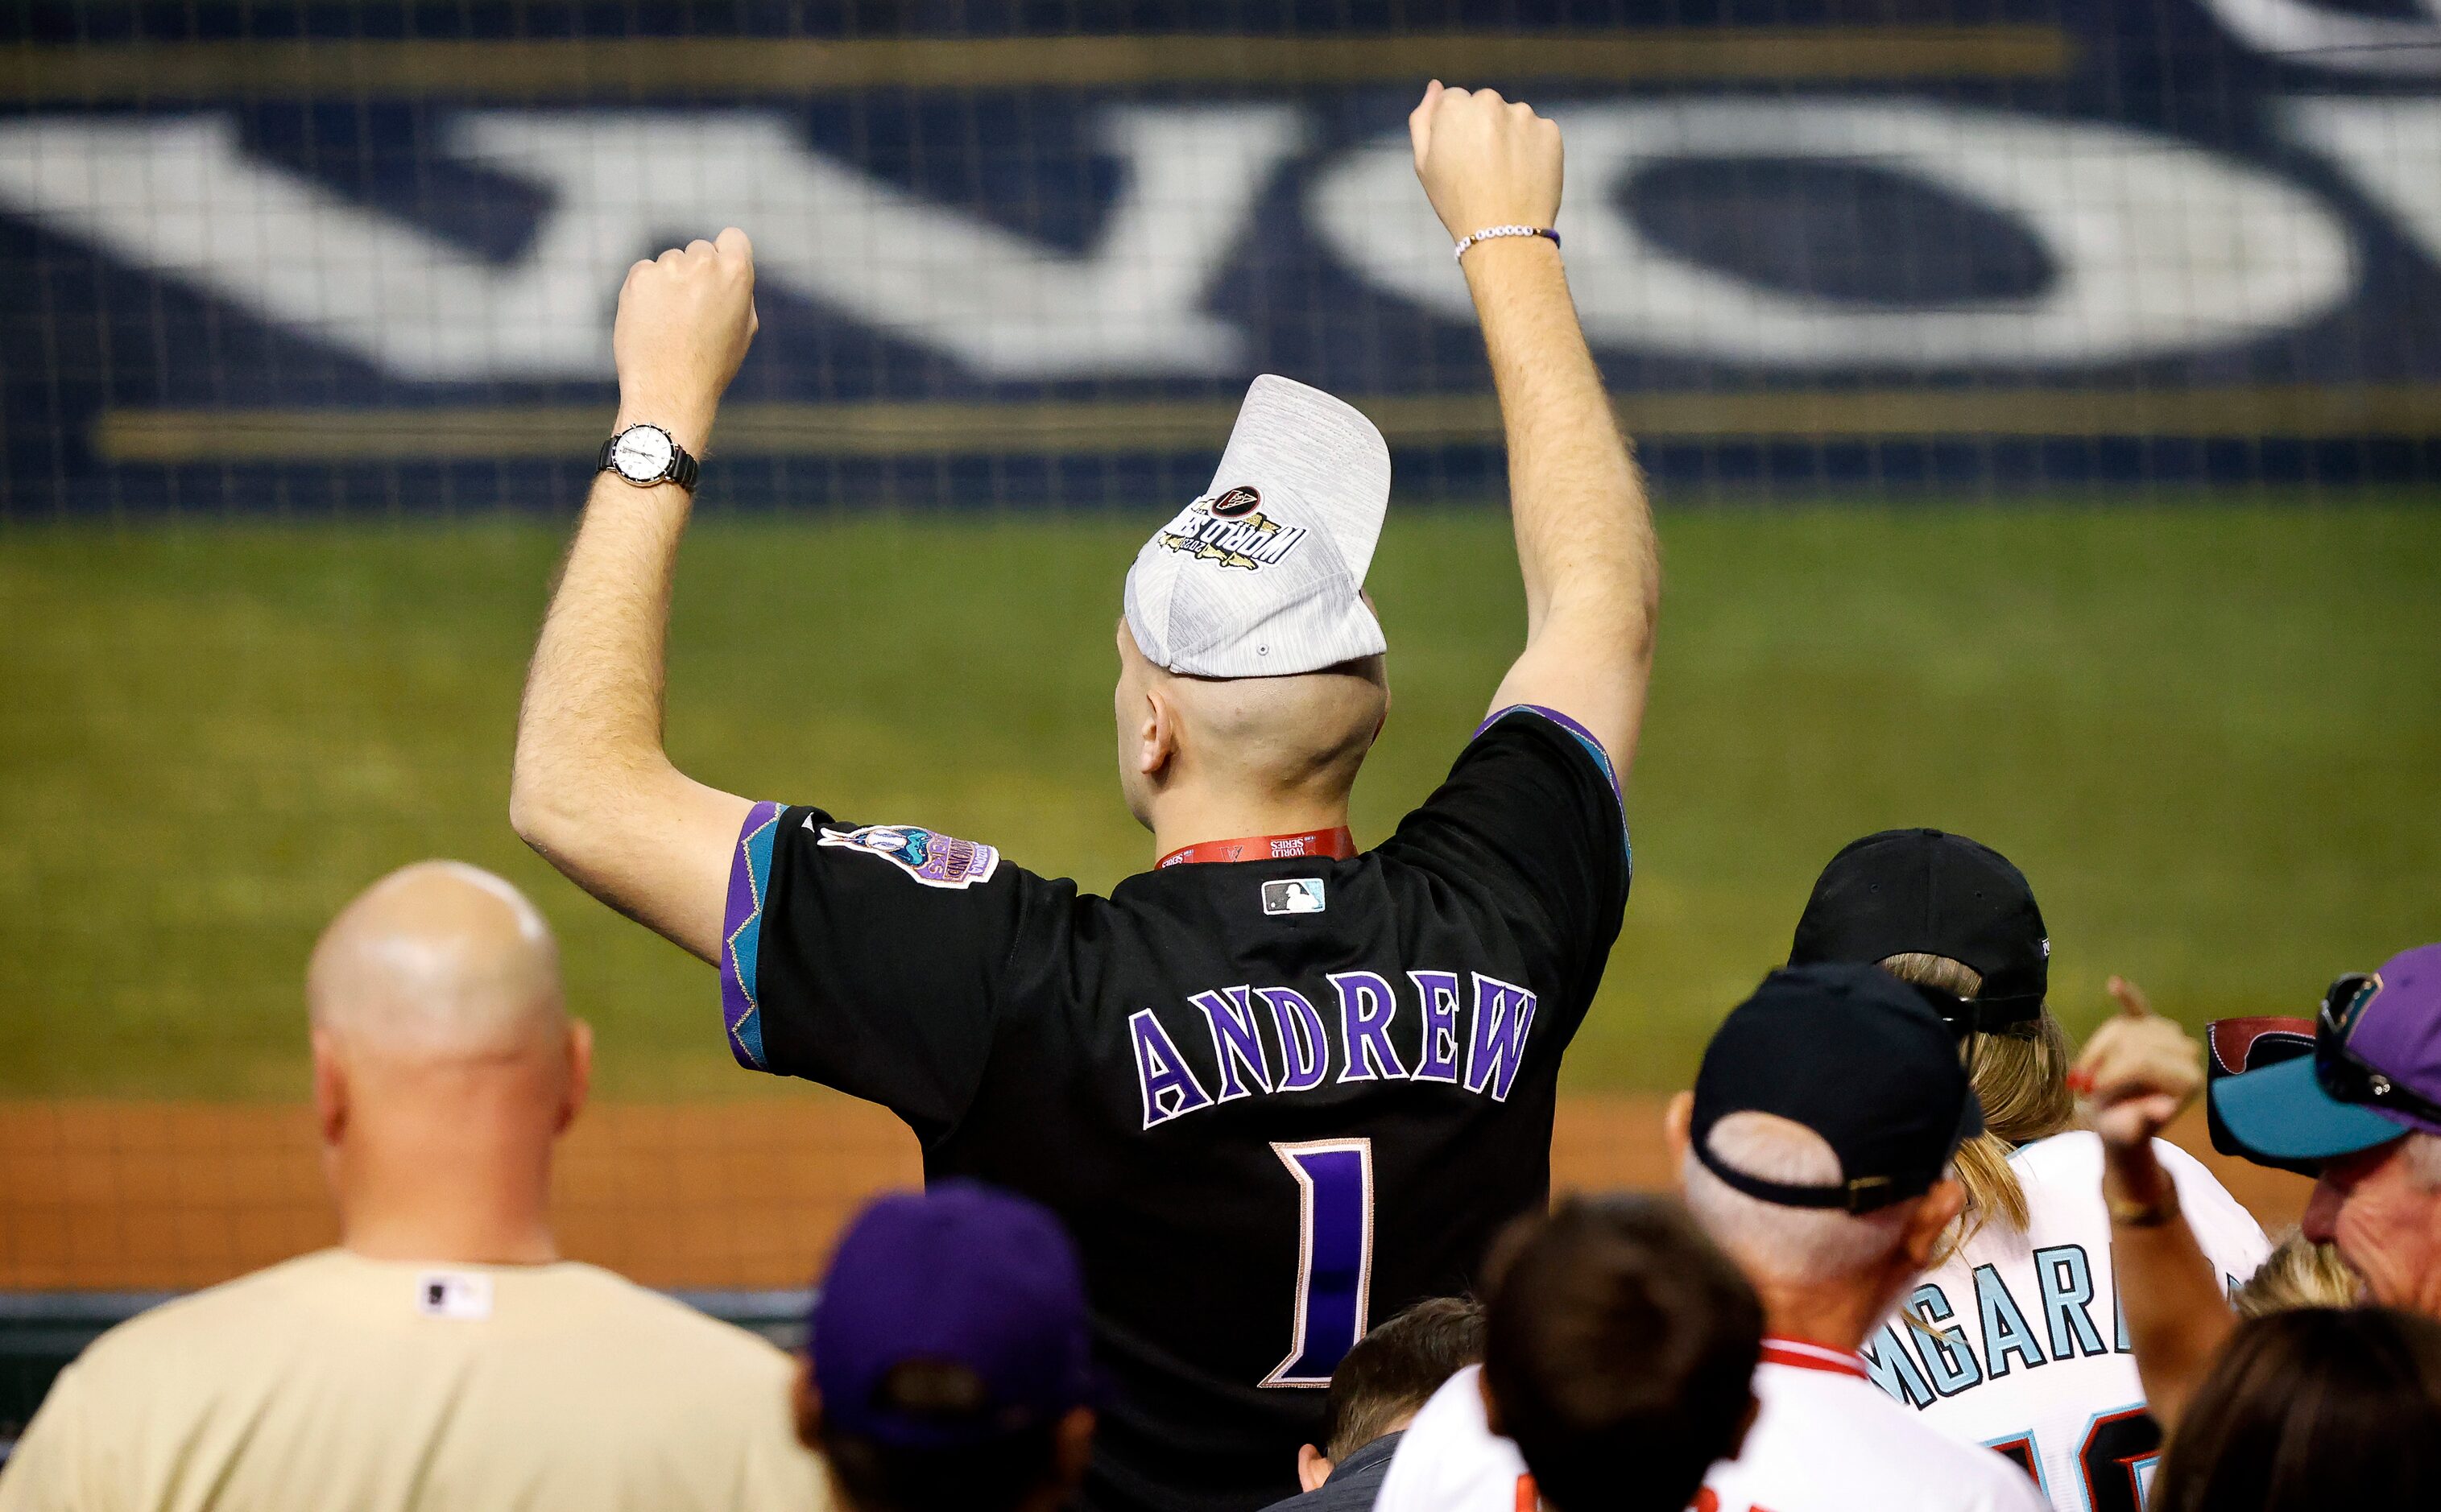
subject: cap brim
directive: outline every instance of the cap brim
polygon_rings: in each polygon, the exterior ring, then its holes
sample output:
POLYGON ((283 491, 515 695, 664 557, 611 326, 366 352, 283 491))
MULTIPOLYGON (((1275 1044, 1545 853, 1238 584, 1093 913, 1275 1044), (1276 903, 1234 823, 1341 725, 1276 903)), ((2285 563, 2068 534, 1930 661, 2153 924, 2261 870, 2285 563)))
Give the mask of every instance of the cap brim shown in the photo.
POLYGON ((2409 1128, 2376 1110, 2332 1099, 2316 1081, 2312 1057, 2305 1056, 2219 1079, 2211 1086, 2209 1095, 2230 1135, 2248 1156, 2283 1162, 2324 1161, 2368 1149, 2400 1138, 2409 1128))

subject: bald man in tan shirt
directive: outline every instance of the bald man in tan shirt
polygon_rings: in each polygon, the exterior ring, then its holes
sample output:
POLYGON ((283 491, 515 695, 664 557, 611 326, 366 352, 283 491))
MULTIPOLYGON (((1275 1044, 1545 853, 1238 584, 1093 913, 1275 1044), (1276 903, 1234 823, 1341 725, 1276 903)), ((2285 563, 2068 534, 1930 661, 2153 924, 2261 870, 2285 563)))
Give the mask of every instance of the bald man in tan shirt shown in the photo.
POLYGON ((388 876, 343 910, 316 946, 308 974, 317 1117, 343 1243, 154 1309, 104 1335, 61 1376, 0 1479, 0 1512, 156 1512, 518 1508, 819 1508, 827 1504, 818 1464, 796 1442, 790 1410, 791 1359, 766 1341, 556 1251, 547 1216, 551 1148, 585 1102, 591 1032, 563 1009, 555 943, 533 905, 502 879, 457 862, 425 862, 388 876))

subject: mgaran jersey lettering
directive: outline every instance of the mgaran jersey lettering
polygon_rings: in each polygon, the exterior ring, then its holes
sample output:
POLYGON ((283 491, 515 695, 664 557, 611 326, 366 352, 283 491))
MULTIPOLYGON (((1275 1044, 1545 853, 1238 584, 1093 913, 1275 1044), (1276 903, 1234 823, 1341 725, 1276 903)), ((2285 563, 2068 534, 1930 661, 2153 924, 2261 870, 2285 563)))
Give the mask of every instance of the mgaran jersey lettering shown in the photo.
POLYGON ((1305 855, 1168 867, 1127 878, 1105 899, 1006 863, 994 849, 915 827, 855 824, 811 808, 756 805, 740 837, 725 933, 724 994, 732 1050, 750 1068, 807 1078, 891 1107, 920 1136, 928 1178, 976 1178, 1034 1197, 1060 1214, 1078 1243, 1095 1309, 1097 1356, 1112 1382, 1082 1504, 1100 1512, 1255 1508, 1294 1492, 1294 1450, 1314 1437, 1329 1372, 1365 1329, 1418 1300, 1467 1290, 1489 1242, 1510 1217, 1546 1203, 1556 1072, 1599 982, 1619 924, 1631 873, 1618 786, 1599 744, 1563 714, 1522 706, 1487 720, 1437 791, 1376 849, 1346 860, 1305 855))
MULTIPOLYGON (((1862 1352, 1871 1378, 1930 1428, 1954 1440, 1995 1448, 2034 1477, 2057 1512, 2140 1512, 2158 1462, 2162 1438, 2145 1405, 2115 1284, 2108 1214, 2100 1188, 2103 1157, 2098 1135, 2081 1130, 2029 1143, 2010 1158, 2028 1198, 2031 1221, 2024 1234, 1986 1227, 1942 1267, 1926 1274, 1862 1352)), ((2156 1154, 2176 1185, 2183 1216, 2229 1289, 2251 1276, 2269 1251, 2260 1227, 2200 1163, 2174 1145, 2157 1140, 2156 1154)))

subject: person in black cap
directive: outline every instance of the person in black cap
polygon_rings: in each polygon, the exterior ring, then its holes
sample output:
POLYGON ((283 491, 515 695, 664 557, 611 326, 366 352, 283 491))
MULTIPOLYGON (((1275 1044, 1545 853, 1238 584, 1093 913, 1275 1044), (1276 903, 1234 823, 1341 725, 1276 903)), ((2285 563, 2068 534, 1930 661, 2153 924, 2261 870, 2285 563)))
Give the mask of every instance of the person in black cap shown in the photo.
POLYGON ((1667 1127, 1687 1204, 1698 1224, 1745 1270, 1763 1302, 1766 1335, 1753 1385, 1762 1411, 1735 1459, 1717 1463, 1705 1479, 1706 1505, 1797 1512, 1939 1512, 1968 1508, 2035 1512, 2044 1504, 2033 1482, 2001 1458, 1937 1432, 1878 1391, 1858 1350, 1917 1278, 1962 1208, 1963 1193, 1951 1172, 1959 1146, 1983 1129, 1981 1111, 1957 1053, 1955 1033, 1923 993, 1870 964, 1826 963, 1778 970, 1723 1023, 1706 1052, 1693 1090, 1672 1100, 1667 1127))
MULTIPOLYGON (((1824 871, 1799 923, 1791 961, 1871 963, 1927 992, 1961 1037, 1969 1075, 1985 1109, 1986 1128, 1959 1153, 1967 1210, 1896 1318, 1863 1351, 1879 1383, 1938 1431, 1965 1444, 1998 1444, 2049 1489, 2061 1508, 2085 1512, 2095 1456, 2149 1464, 2161 1431, 2142 1410, 2148 1395, 2121 1317, 2142 1316, 2144 1300, 2121 1307, 2117 1241, 2184 1214, 2211 1270, 2206 1287, 2233 1287, 2255 1271, 2269 1249, 2258 1225, 2200 1163, 2143 1127, 2124 1159, 2162 1172, 2154 1200, 2117 1204, 2105 1199, 2103 1142, 2076 1123, 2066 1038, 2046 1006, 2050 947, 2041 913, 2023 873, 1989 846, 1936 829, 1902 829, 1872 835, 1845 847, 1824 871)), ((2116 1492, 2123 1476, 2102 1476, 2111 1505, 2135 1505, 2116 1492)))
POLYGON ((2071 1055, 2064 1031, 2046 1006, 2050 947, 2047 928, 2025 876, 2000 854, 1962 836, 1923 828, 1886 831, 1853 841, 1835 855, 1818 878, 1798 925, 1789 963, 1851 962, 1878 963, 1892 974, 1963 1000, 1949 1017, 1967 1035, 1970 1071, 1984 1109, 1987 1130, 1960 1152, 1960 1177, 1967 1191, 1968 1227, 1993 1220, 2022 1231, 2028 1216, 2024 1192, 2007 1159, 2010 1150, 2072 1128, 2075 1109, 2066 1080, 2071 1055))

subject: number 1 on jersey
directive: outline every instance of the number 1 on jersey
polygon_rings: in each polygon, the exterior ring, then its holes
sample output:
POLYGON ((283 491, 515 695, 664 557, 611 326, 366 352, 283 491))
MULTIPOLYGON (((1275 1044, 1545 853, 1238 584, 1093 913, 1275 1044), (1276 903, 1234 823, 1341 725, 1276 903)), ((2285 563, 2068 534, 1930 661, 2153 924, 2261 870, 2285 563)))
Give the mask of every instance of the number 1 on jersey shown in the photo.
POLYGON ((1266 1387, 1326 1387, 1337 1363, 1367 1330, 1373 1210, 1371 1156, 1369 1138, 1272 1144, 1300 1188, 1299 1264, 1292 1346, 1286 1359, 1260 1384, 1266 1387))

